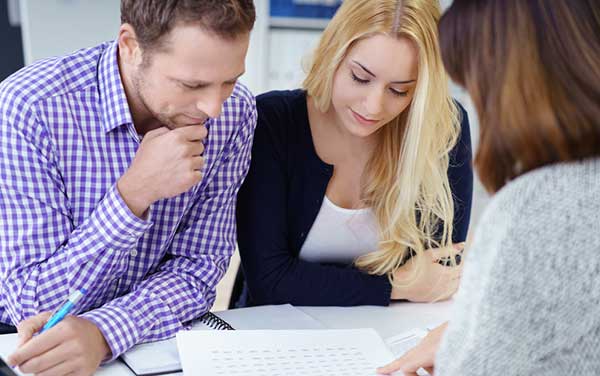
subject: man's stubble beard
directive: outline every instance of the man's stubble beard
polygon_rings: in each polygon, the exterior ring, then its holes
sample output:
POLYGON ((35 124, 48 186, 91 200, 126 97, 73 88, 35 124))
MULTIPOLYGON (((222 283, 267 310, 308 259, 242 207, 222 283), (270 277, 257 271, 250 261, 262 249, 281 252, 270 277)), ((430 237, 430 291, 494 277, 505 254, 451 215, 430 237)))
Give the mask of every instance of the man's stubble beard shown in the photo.
POLYGON ((141 66, 139 71, 134 74, 132 82, 133 83, 133 87, 139 100, 145 111, 151 115, 157 121, 171 130, 178 128, 170 119, 169 117, 157 112, 155 112, 149 104, 149 102, 146 97, 144 89, 146 88, 145 82, 143 78, 144 68, 145 67, 141 66))

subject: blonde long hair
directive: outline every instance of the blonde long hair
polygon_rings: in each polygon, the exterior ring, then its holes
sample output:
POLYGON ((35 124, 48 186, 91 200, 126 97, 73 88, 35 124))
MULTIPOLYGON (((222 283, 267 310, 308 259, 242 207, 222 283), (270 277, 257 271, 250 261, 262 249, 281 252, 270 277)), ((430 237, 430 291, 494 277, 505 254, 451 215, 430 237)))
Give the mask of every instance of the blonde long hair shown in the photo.
MULTIPOLYGON (((354 263, 360 268, 372 274, 382 275, 387 274, 393 282, 392 273, 410 257, 411 253, 420 254, 427 248, 450 246, 453 227, 454 206, 447 174, 450 151, 456 142, 459 130, 459 113, 449 94, 447 77, 441 60, 437 31, 440 9, 438 0, 345 0, 323 33, 314 55, 303 86, 320 111, 326 112, 331 104, 333 77, 351 47, 358 41, 377 34, 382 34, 398 38, 410 38, 418 48, 418 75, 414 96, 408 108, 381 129, 378 151, 372 155, 363 175, 362 200, 372 208, 378 223, 380 232, 378 249, 358 258, 354 263), (434 236, 441 229, 441 239, 434 236)), ((422 263, 418 264, 412 280, 418 278, 422 263)))

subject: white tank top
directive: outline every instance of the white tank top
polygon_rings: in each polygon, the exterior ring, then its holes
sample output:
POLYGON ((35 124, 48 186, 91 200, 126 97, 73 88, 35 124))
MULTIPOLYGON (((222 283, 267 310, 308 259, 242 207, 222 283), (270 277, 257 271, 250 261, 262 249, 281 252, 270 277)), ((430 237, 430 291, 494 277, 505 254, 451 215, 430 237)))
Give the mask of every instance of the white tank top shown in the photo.
POLYGON ((341 263, 350 264, 359 256, 363 255, 376 250, 378 243, 378 226, 371 208, 355 209, 346 209, 337 206, 325 196, 319 212, 300 251, 299 258, 306 261, 324 263, 341 263))

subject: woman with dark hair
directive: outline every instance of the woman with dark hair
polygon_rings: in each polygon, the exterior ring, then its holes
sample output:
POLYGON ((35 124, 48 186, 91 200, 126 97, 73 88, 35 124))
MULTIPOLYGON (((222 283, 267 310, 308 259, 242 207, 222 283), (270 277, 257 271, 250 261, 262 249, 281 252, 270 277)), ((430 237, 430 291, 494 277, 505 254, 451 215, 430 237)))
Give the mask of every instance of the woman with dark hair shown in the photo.
POLYGON ((451 77, 468 90, 476 106, 481 124, 480 142, 475 164, 483 184, 495 195, 484 214, 475 234, 450 322, 434 330, 412 351, 378 372, 385 373, 401 370, 410 375, 422 366, 432 373, 435 356, 435 373, 442 375, 549 375, 600 374, 600 269, 598 221, 600 217, 600 17, 597 1, 492 0, 484 1, 456 0, 440 22, 440 35, 443 60, 451 77))

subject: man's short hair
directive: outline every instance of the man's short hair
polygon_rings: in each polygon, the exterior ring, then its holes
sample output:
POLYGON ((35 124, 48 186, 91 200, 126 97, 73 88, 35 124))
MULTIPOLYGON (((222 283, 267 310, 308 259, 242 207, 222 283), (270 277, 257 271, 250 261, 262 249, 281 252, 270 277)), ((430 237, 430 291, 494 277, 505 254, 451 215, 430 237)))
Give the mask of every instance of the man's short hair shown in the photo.
POLYGON ((138 42, 144 50, 152 50, 160 47, 165 35, 169 33, 174 26, 179 23, 188 24, 196 24, 208 31, 227 39, 233 39, 240 35, 251 31, 255 21, 255 8, 252 0, 121 0, 121 22, 130 24, 134 28, 138 42))

